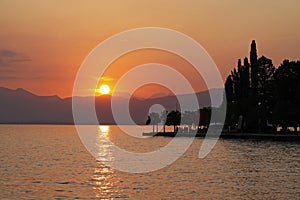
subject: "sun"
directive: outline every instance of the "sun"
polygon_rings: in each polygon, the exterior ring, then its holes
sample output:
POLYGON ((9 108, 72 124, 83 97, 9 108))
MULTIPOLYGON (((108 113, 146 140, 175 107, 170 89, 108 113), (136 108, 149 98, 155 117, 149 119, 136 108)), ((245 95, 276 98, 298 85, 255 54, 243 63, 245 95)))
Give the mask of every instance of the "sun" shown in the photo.
POLYGON ((100 86, 98 90, 97 88, 97 92, 104 95, 107 94, 111 93, 110 92, 110 87, 106 84, 104 84, 100 86))

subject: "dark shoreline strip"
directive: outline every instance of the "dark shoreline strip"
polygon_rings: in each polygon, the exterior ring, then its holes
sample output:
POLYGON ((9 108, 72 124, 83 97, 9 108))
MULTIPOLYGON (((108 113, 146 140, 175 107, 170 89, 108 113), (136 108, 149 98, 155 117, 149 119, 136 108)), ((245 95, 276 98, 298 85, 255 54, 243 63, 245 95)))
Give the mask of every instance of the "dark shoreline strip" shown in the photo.
MULTIPOLYGON (((222 133, 220 136, 220 138, 227 139, 250 139, 267 140, 286 141, 300 141, 300 134, 277 134, 271 133, 273 134, 268 134, 260 133, 262 134, 252 133, 222 133)), ((150 136, 157 137, 155 136, 171 137, 175 137, 176 135, 176 133, 170 132, 165 132, 167 133, 161 132, 155 133, 149 132, 151 133, 143 133, 143 136, 150 136)), ((187 133, 180 133, 179 137, 189 137, 192 136, 187 133)), ((207 135, 203 133, 197 133, 195 137, 198 137, 203 138, 207 135)), ((210 135, 209 138, 216 138, 212 135, 210 135)))

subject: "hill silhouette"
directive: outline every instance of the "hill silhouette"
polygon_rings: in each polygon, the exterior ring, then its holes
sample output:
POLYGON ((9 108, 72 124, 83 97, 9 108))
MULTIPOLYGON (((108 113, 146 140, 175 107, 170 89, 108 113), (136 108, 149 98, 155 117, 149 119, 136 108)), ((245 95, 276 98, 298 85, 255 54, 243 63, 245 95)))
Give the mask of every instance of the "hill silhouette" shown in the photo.
MULTIPOLYGON (((15 90, 2 87, 0 87, 0 123, 5 124, 74 124, 72 113, 72 97, 66 98, 63 99, 57 96, 39 96, 20 88, 15 90)), ((144 124, 148 116, 150 107, 155 104, 160 104, 164 106, 166 110, 174 110, 177 102, 179 106, 176 96, 162 96, 145 99, 131 97, 129 103, 129 108, 131 116, 134 122, 138 124, 144 124)), ((111 96, 97 96, 95 99, 95 107, 99 122, 99 124, 115 124, 111 109, 111 96)), ((199 107, 191 108, 196 111, 200 107, 210 106, 210 97, 208 91, 196 93, 198 99, 199 107)), ((114 106, 118 107, 121 113, 126 106, 127 97, 116 97, 114 106)), ((189 94, 180 95, 180 97, 184 103, 189 103, 191 95, 189 94)), ((84 103, 94 97, 73 97, 84 103)), ((125 118, 118 124, 131 124, 130 120, 125 118)), ((217 93, 221 90, 215 89, 213 91, 217 93)), ((89 124, 89 122, 87 121, 82 124, 89 124)))

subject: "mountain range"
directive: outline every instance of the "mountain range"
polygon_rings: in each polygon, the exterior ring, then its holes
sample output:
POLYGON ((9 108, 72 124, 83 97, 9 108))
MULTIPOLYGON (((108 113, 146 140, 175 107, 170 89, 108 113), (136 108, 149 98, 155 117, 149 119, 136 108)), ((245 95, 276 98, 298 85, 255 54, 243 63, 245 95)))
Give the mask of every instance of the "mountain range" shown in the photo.
MULTIPOLYGON (((72 110, 72 98, 76 98, 77 102, 82 102, 83 105, 94 97, 75 97, 61 98, 57 96, 39 96, 20 88, 15 90, 2 87, 0 87, 0 123, 3 124, 74 124, 72 110)), ((133 121, 138 124, 145 124, 149 111, 150 107, 155 104, 160 104, 167 110, 175 110, 179 104, 178 99, 182 100, 183 104, 189 104, 192 96, 190 93, 177 96, 170 96, 156 97, 145 99, 136 97, 132 97, 128 100, 127 97, 114 97, 114 106, 116 106, 118 113, 122 113, 125 107, 128 106, 127 102, 129 101, 129 111, 133 121)), ((98 117, 99 124, 115 124, 111 108, 111 101, 112 97, 108 95, 104 96, 95 96, 95 109, 98 117)), ((199 105, 190 109, 195 110, 203 107, 212 105, 208 91, 196 93, 199 105)), ((126 118, 122 118, 117 124, 132 124, 132 122, 126 118)), ((220 92, 220 89, 215 89, 210 92, 215 93, 220 92)), ((86 121, 82 124, 89 124, 89 121, 86 121)))

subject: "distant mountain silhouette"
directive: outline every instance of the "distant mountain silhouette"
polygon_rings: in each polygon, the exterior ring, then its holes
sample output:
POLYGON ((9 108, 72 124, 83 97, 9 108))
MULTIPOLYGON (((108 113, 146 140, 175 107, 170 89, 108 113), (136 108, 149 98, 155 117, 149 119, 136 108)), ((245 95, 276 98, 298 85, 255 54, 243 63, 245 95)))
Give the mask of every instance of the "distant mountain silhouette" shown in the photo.
MULTIPOLYGON (((72 105, 72 97, 62 99, 57 96, 38 96, 23 89, 19 89, 13 90, 1 87, 0 88, 0 123, 24 124, 73 124, 72 105)), ((166 96, 162 97, 144 99, 132 97, 129 102, 129 107, 131 116, 134 122, 138 124, 144 124, 147 119, 149 108, 155 104, 160 104, 170 111, 175 109, 177 100, 176 96, 166 96)), ((96 111, 100 124, 115 124, 111 109, 111 96, 99 96, 95 98, 95 105, 96 111)), ((208 91, 204 91, 196 94, 199 102, 199 106, 192 109, 194 110, 206 106, 210 106, 210 99, 208 91)), ((122 113, 126 105, 126 97, 116 97, 114 106, 116 106, 118 113, 122 113)), ((180 97, 184 103, 189 103, 191 95, 190 94, 180 95, 180 97)), ((83 103, 90 101, 92 97, 73 97, 83 103)), ((117 123, 121 124, 130 124, 131 122, 126 118, 124 118, 117 123)), ((82 124, 89 124, 89 121, 83 121, 82 124)), ((215 89, 214 92, 218 92, 221 90, 215 89)))
POLYGON ((72 103, 71 98, 62 99, 57 96, 38 96, 31 93, 23 89, 10 90, 10 89, 0 87, 0 123, 40 123, 61 124, 59 123, 68 124, 73 123, 71 104, 72 103))

